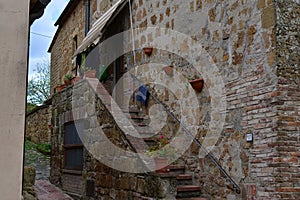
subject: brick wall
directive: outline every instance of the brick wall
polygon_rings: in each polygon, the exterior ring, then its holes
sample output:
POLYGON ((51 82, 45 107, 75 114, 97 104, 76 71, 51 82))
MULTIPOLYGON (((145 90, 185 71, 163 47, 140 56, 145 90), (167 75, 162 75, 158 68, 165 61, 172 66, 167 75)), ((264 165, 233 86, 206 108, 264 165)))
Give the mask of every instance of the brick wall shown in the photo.
POLYGON ((50 143, 51 129, 51 116, 48 109, 52 109, 47 105, 44 106, 42 106, 38 107, 26 115, 26 128, 25 135, 26 139, 27 139, 37 144, 48 143, 50 143))

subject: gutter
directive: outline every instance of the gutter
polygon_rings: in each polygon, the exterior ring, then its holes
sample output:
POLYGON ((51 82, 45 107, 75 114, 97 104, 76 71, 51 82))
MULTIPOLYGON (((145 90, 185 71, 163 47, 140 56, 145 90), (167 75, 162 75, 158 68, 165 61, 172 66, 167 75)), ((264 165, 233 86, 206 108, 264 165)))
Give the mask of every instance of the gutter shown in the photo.
POLYGON ((29 24, 32 25, 32 24, 35 20, 39 18, 44 14, 44 10, 48 4, 49 4, 51 0, 38 0, 36 4, 34 5, 30 11, 29 16, 29 24))

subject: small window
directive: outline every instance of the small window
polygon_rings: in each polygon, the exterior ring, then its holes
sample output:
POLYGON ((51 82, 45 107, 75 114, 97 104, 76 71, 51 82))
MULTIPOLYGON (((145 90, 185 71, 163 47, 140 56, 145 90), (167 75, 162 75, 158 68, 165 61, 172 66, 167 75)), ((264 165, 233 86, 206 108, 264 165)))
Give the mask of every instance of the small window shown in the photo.
POLYGON ((75 35, 73 39, 73 53, 75 53, 76 49, 77 51, 78 45, 77 35, 75 35))
POLYGON ((82 122, 76 122, 76 127, 74 122, 65 125, 65 138, 64 142, 65 156, 65 164, 64 168, 66 169, 75 170, 82 170, 83 168, 83 145, 78 133, 82 133, 84 130, 84 123, 82 122))

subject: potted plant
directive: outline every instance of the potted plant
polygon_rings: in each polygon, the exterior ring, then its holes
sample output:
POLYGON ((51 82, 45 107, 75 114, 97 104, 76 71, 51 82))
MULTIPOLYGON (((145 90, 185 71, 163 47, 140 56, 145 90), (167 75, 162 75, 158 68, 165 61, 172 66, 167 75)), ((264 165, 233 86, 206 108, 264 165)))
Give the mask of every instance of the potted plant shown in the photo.
POLYGON ((203 78, 200 77, 196 75, 188 75, 187 78, 192 87, 195 91, 200 92, 202 91, 204 85, 204 81, 203 78))
POLYGON ((143 50, 146 55, 151 56, 153 49, 153 47, 147 46, 149 47, 144 47, 143 50))
POLYGON ((96 70, 92 69, 89 67, 85 65, 85 62, 85 61, 82 62, 84 63, 81 67, 80 65, 80 72, 84 74, 83 77, 84 78, 95 78, 96 76, 96 70))
POLYGON ((73 75, 71 74, 66 74, 64 78, 64 81, 65 85, 68 85, 66 86, 71 85, 71 80, 73 77, 73 75))
POLYGON ((156 168, 156 172, 163 173, 168 172, 170 171, 169 167, 169 163, 173 161, 176 157, 176 155, 173 148, 172 147, 168 145, 170 139, 165 136, 165 135, 162 134, 158 137, 153 137, 154 141, 156 141, 156 145, 150 147, 147 153, 148 153, 148 155, 152 156, 155 162, 156 168))
POLYGON ((74 76, 71 80, 71 84, 75 84, 77 81, 81 79, 82 78, 78 76, 74 76))
POLYGON ((65 88, 67 86, 64 84, 59 84, 56 86, 56 90, 54 91, 59 92, 65 88))
POLYGON ((173 67, 174 66, 171 65, 163 67, 164 72, 169 76, 173 76, 173 67))

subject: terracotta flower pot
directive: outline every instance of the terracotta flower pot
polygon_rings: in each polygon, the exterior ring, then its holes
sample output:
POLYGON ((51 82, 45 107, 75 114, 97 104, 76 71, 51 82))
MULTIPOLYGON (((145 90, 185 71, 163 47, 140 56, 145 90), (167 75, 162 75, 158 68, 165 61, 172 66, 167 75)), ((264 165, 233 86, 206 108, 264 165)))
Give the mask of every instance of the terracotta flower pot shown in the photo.
POLYGON ((197 78, 199 79, 190 80, 189 82, 195 91, 196 90, 197 92, 201 92, 203 88, 204 84, 204 82, 203 78, 197 78))
POLYGON ((85 72, 84 75, 85 78, 95 78, 96 76, 96 70, 89 70, 85 72))
POLYGON ((56 86, 56 92, 59 92, 65 88, 67 87, 65 86, 67 85, 64 84, 56 86))
POLYGON ((156 169, 155 171, 159 173, 165 173, 170 171, 169 166, 168 159, 163 157, 156 157, 154 158, 155 164, 155 169, 156 169))
POLYGON ((66 79, 65 77, 64 82, 64 83, 66 86, 71 85, 71 80, 70 79, 66 79))
POLYGON ((79 76, 76 76, 71 79, 71 84, 75 84, 77 81, 81 79, 79 76))
POLYGON ((146 55, 150 56, 152 54, 153 48, 154 47, 144 47, 143 50, 146 55))
POLYGON ((163 69, 168 76, 173 76, 173 66, 171 65, 169 66, 163 67, 163 69))

